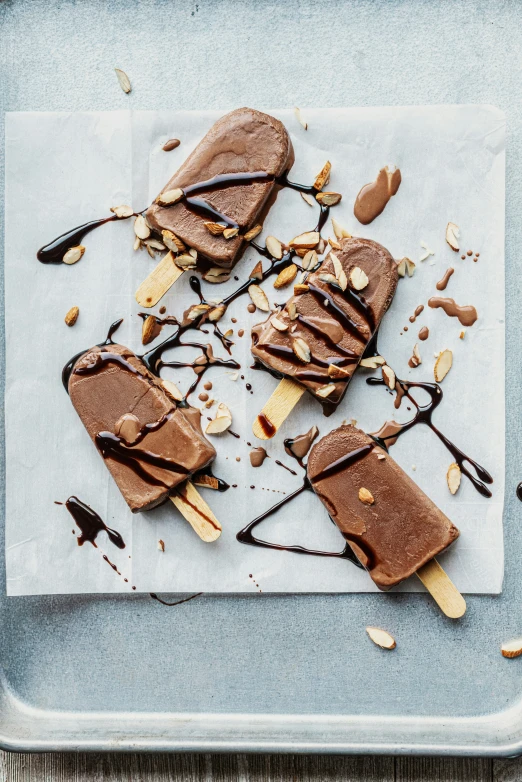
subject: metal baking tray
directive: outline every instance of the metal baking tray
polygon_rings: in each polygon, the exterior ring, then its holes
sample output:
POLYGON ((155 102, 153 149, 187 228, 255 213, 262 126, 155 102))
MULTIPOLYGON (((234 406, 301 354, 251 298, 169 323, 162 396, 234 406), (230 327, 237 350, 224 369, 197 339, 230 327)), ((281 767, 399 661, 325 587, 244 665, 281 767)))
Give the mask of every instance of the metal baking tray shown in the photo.
POLYGON ((522 751, 522 660, 504 660, 498 651, 501 641, 522 633, 521 527, 522 507, 514 496, 522 471, 520 338, 522 242, 520 226, 521 107, 510 54, 521 46, 522 4, 480 2, 442 3, 294 0, 283 3, 193 0, 164 3, 88 0, 83 3, 14 2, 0 3, 0 117, 5 110, 75 110, 129 108, 230 108, 242 105, 364 105, 495 102, 508 117, 507 219, 507 494, 505 506, 506 573, 504 593, 498 597, 469 597, 466 617, 457 623, 442 617, 429 597, 418 594, 203 597, 176 608, 166 608, 146 596, 0 597, 1 627, 0 746, 13 750, 142 750, 399 753, 512 756, 522 751), (388 655, 365 641, 366 624, 383 625, 399 638, 398 650, 388 655), (125 67, 134 85, 130 97, 118 90, 112 67, 125 67))

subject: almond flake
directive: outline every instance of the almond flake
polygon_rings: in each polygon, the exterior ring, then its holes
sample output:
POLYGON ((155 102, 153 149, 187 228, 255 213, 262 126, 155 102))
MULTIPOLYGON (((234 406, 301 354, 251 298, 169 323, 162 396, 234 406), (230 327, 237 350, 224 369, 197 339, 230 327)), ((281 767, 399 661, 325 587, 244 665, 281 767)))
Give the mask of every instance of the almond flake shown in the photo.
POLYGON ((328 376, 334 379, 345 379, 350 377, 351 375, 350 371, 346 368, 334 364, 330 364, 328 368, 328 376))
POLYGON ((305 293, 309 291, 309 285, 300 283, 295 285, 294 286, 294 295, 300 295, 305 293))
POLYGON ((341 290, 345 291, 347 287, 347 278, 341 263, 336 255, 332 251, 329 256, 333 263, 336 278, 341 289, 341 290))
POLYGON ((262 281, 263 277, 263 272, 262 265, 261 261, 258 261, 250 274, 250 279, 257 279, 261 281, 262 281))
POLYGON ((334 285, 338 286, 338 281, 337 279, 333 274, 329 273, 319 273, 319 279, 323 282, 334 285))
POLYGON ((233 332, 234 333, 232 328, 229 328, 228 330, 224 332, 223 337, 226 339, 228 339, 233 336, 233 332))
POLYGON ((328 184, 330 178, 331 166, 330 161, 327 161, 317 176, 313 184, 313 189, 320 191, 324 186, 328 184))
POLYGON ((209 221, 207 221, 203 224, 212 235, 219 235, 223 234, 226 227, 226 224, 209 221))
POLYGON ((255 284, 253 284, 248 287, 248 292, 252 301, 258 309, 262 311, 269 312, 270 308, 268 300, 266 295, 262 288, 255 284))
POLYGON ((453 251, 458 252, 459 250, 459 244, 458 239, 460 235, 460 229, 456 224, 452 222, 448 222, 446 229, 446 241, 453 251))
POLYGON ((145 246, 148 253, 151 258, 155 258, 155 252, 153 248, 149 245, 146 243, 145 242, 145 246))
POLYGON ((394 372, 392 368, 385 364, 383 364, 381 369, 383 380, 387 387, 391 390, 395 390, 396 381, 396 377, 394 372))
POLYGON ((268 236, 266 239, 266 248, 272 257, 279 261, 283 255, 283 250, 281 242, 273 236, 268 236))
POLYGON ((308 250, 304 256, 302 262, 302 268, 306 270, 311 268, 313 269, 318 262, 318 256, 316 250, 308 250))
POLYGON ((454 462, 449 467, 447 473, 447 481, 448 487, 452 495, 456 494, 459 488, 461 481, 461 470, 459 465, 454 462))
POLYGON ((208 316, 208 320, 215 323, 221 319, 225 313, 227 309, 225 305, 220 305, 211 310, 208 316))
POLYGON ((331 237, 328 238, 328 243, 330 247, 337 250, 341 250, 341 246, 339 242, 331 237))
POLYGON ((222 433, 228 429, 232 425, 232 418, 226 415, 221 416, 217 417, 208 423, 205 432, 207 434, 218 434, 222 433))
POLYGON ((110 210, 117 217, 121 219, 127 218, 133 215, 133 210, 131 206, 125 205, 121 205, 119 206, 111 207, 110 210))
POLYGON ((183 190, 180 188, 176 188, 162 193, 157 197, 156 201, 159 205, 164 206, 169 206, 174 204, 178 202, 183 198, 184 194, 183 190))
POLYGON ((300 109, 298 107, 294 107, 294 113, 296 118, 301 125, 304 129, 306 131, 308 127, 307 123, 302 116, 300 109))
POLYGON ((162 233, 163 241, 168 249, 174 252, 182 252, 186 250, 185 244, 172 232, 168 230, 163 230, 162 233))
POLYGON ((428 257, 435 254, 434 251, 430 250, 428 246, 425 242, 421 240, 420 242, 421 246, 425 251, 425 252, 419 260, 422 261, 420 262, 425 261, 428 257))
POLYGON ((336 219, 332 217, 331 221, 333 230, 335 235, 338 240, 345 238, 352 238, 351 235, 336 219))
POLYGON ((134 224, 134 231, 137 237, 143 240, 149 238, 151 232, 149 227, 143 215, 139 214, 136 218, 134 224))
POLYGON ((358 493, 359 500, 364 504, 373 505, 375 501, 373 496, 369 490, 361 486, 358 493))
POLYGON ((295 264, 291 264, 283 269, 278 275, 275 280, 273 284, 274 288, 279 289, 284 287, 290 284, 295 278, 297 274, 297 267, 295 264))
POLYGON ((227 228, 223 231, 223 235, 225 239, 229 240, 233 238, 238 235, 239 231, 239 227, 229 227, 231 228, 227 228))
POLYGON ((194 260, 197 260, 198 255, 197 251, 193 248, 189 248, 188 253, 192 256, 194 260))
POLYGON ((296 303, 294 302, 289 302, 287 306, 287 310, 291 321, 292 321, 296 320, 298 315, 296 303))
POLYGON ((225 282, 229 280, 231 275, 229 270, 219 267, 210 267, 202 276, 205 281, 215 284, 225 282))
POLYGON ((366 274, 363 270, 358 267, 354 267, 350 273, 350 283, 352 288, 358 291, 362 290, 368 286, 369 280, 366 274))
POLYGON ((150 315, 143 321, 142 328, 142 344, 146 345, 151 342, 154 338, 154 334, 156 323, 156 319, 154 315, 150 315))
POLYGON ((295 337, 297 338, 292 338, 292 348, 296 356, 304 363, 309 363, 311 359, 310 349, 306 341, 299 337, 295 337))
POLYGON ((316 249, 316 251, 318 255, 322 255, 326 249, 327 243, 323 237, 321 235, 318 245, 316 249))
POLYGON ((176 401, 183 401, 183 396, 178 388, 175 383, 169 380, 163 379, 161 382, 163 387, 168 394, 176 401))
POLYGON ((381 356, 372 356, 370 357, 364 358, 359 362, 359 366, 367 368, 375 369, 385 364, 385 359, 381 356))
POLYGON ((214 405, 216 401, 215 399, 211 398, 205 402, 204 406, 207 410, 208 409, 214 405))
POLYGON ((329 396, 335 389, 335 383, 331 383, 320 387, 320 388, 316 389, 315 394, 321 398, 325 398, 329 396))
POLYGON ((115 68, 115 70, 119 84, 122 90, 126 93, 130 93, 132 88, 129 78, 125 72, 119 68, 115 68))
POLYGON ((232 415, 229 408, 223 403, 219 403, 217 410, 216 415, 217 418, 226 417, 232 418, 232 415))
POLYGON ((277 330, 281 332, 287 331, 288 329, 288 324, 283 321, 276 316, 275 316, 271 318, 270 322, 273 327, 277 330))
POLYGON ((303 192, 299 192, 303 200, 311 207, 315 206, 315 202, 314 199, 308 194, 303 192))
POLYGON ((262 230, 262 225, 260 224, 255 225, 255 226, 245 233, 244 238, 247 241, 251 241, 255 238, 260 234, 262 230))
POLYGON ((312 249, 316 247, 319 241, 320 237, 319 233, 315 231, 310 231, 299 235, 294 238, 289 244, 290 247, 301 249, 312 249))
POLYGON ((165 550, 165 544, 163 540, 159 538, 158 543, 158 550, 162 551, 163 553, 165 550))
POLYGON ((418 347, 418 346, 417 342, 414 346, 413 350, 413 354, 409 361, 409 365, 412 367, 416 367, 420 365, 422 361, 418 347))
POLYGON ((407 272, 409 278, 413 276, 415 269, 415 263, 405 256, 404 258, 397 262, 397 270, 399 277, 404 278, 407 272))
POLYGON ((386 459, 386 455, 383 453, 379 453, 378 452, 377 457, 380 460, 384 460, 386 459))
POLYGON ((508 658, 514 658, 520 656, 522 653, 522 638, 518 638, 502 644, 501 649, 501 653, 503 657, 508 658))
POLYGON ((134 242, 134 246, 133 247, 134 251, 137 251, 141 249, 143 245, 142 246, 142 242, 139 237, 136 237, 134 242))
POLYGON ((181 268, 186 269, 196 269, 196 264, 194 258, 189 254, 183 254, 176 256, 174 260, 175 264, 181 268))
POLYGON ((388 632, 380 628, 368 626, 366 627, 366 631, 373 642, 380 647, 387 650, 393 650, 396 646, 396 640, 388 632))
POLYGON ((341 201, 342 197, 341 193, 331 192, 320 192, 316 194, 316 199, 319 204, 323 206, 333 206, 337 204, 341 201))
POLYGON ((188 312, 186 316, 190 321, 195 321, 206 313, 210 310, 210 306, 207 304, 199 304, 191 307, 188 312))
POLYGON ((67 265, 72 265, 78 262, 82 257, 84 253, 86 248, 82 245, 78 245, 67 250, 62 259, 63 263, 67 265))
POLYGON ((72 327, 76 322, 78 318, 79 314, 79 306, 73 306, 67 313, 64 320, 67 326, 72 327))
POLYGON ((452 366, 453 355, 451 350, 447 349, 441 352, 437 358, 434 368, 434 375, 436 382, 442 382, 443 380, 450 370, 452 366))
POLYGON ((154 239, 149 239, 144 242, 146 246, 158 251, 163 251, 166 249, 165 245, 158 240, 154 239))

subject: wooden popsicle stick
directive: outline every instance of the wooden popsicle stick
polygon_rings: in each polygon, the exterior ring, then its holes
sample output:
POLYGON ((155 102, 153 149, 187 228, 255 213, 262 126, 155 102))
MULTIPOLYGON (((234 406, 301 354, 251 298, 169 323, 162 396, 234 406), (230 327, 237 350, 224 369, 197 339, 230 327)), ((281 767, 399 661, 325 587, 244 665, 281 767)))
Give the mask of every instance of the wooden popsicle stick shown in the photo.
POLYGON ((183 270, 176 265, 174 259, 174 255, 170 250, 141 284, 135 294, 135 299, 140 306, 147 308, 153 307, 163 296, 183 273, 183 270))
POLYGON ((439 606, 445 615, 451 618, 456 619, 462 617, 466 611, 466 603, 463 597, 438 562, 434 558, 418 570, 416 574, 439 606))
POLYGON ((222 527, 210 508, 191 482, 187 481, 184 485, 183 483, 170 498, 175 506, 190 524, 201 539, 205 542, 212 542, 218 539, 221 534, 222 527))
POLYGON ((267 440, 273 437, 299 400, 305 391, 304 387, 294 381, 284 378, 279 384, 253 423, 253 432, 256 437, 263 440, 267 440))

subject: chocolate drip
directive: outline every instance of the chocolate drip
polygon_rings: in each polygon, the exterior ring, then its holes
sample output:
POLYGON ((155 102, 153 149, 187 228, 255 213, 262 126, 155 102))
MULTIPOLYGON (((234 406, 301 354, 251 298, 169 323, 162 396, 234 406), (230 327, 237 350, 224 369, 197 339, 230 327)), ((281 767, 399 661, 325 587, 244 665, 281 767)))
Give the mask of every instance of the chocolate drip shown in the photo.
POLYGON ((46 245, 40 248, 37 253, 37 259, 41 262, 47 264, 56 264, 63 263, 63 257, 70 248, 78 246, 87 234, 104 224, 126 218, 119 218, 115 215, 88 222, 76 227, 61 235, 46 245))
POLYGON ((105 367, 105 365, 109 363, 113 363, 130 372, 137 375, 141 374, 136 367, 131 364, 121 355, 117 353, 113 353, 106 351, 102 348, 102 352, 96 353, 93 360, 90 364, 74 369, 74 374, 83 375, 95 374, 105 367))
MULTIPOLYGON (((62 383, 68 394, 68 388, 69 380, 75 365, 79 358, 87 352, 88 349, 81 351, 71 358, 64 367, 62 371, 62 383)), ((98 346, 101 347, 113 344, 112 337, 123 321, 123 319, 119 319, 112 323, 108 331, 106 339, 103 343, 99 343, 98 346)))
POLYGON ((96 539, 99 533, 103 531, 107 533, 109 540, 120 549, 125 549, 125 544, 119 532, 108 527, 98 514, 91 508, 80 500, 75 496, 70 496, 65 503, 67 509, 73 517, 81 533, 77 538, 78 544, 80 547, 87 541, 97 548, 96 539))
POLYGON ((312 483, 314 483, 326 479, 351 466, 366 456, 373 450, 374 446, 373 444, 367 444, 341 457, 328 465, 319 473, 313 478, 312 483))
POLYGON ((304 469, 303 460, 307 454, 318 435, 320 430, 314 425, 307 433, 291 438, 286 438, 283 444, 286 453, 297 461, 300 466, 304 469))
POLYGON ((283 468, 295 476, 298 475, 296 471, 290 468, 279 460, 275 460, 275 464, 282 467, 283 468))
MULTIPOLYGON (((356 323, 338 306, 331 292, 317 287, 312 284, 308 283, 310 291, 321 305, 324 306, 324 300, 328 300, 328 312, 334 315, 339 322, 354 336, 362 342, 366 341, 369 335, 363 331, 364 326, 356 323)), ((372 328, 371 323, 373 323, 373 317, 368 307, 363 303, 362 299, 349 289, 343 293, 354 306, 356 300, 360 308, 364 306, 369 313, 367 320, 370 327, 370 333, 372 328)))
POLYGON ((165 601, 159 597, 156 593, 149 593, 151 598, 157 601, 163 605, 171 607, 179 605, 190 601, 204 594, 205 593, 201 592, 188 597, 178 601, 174 602, 169 602, 165 601))
MULTIPOLYGON (((395 407, 399 407, 403 397, 407 397, 416 409, 416 413, 410 421, 400 424, 394 421, 388 422, 376 433, 372 435, 378 444, 387 449, 391 445, 404 433, 418 424, 426 424, 437 436, 447 448, 460 468, 462 473, 467 476, 477 491, 484 496, 490 498, 492 494, 485 484, 493 484, 493 479, 487 470, 472 459, 451 442, 432 422, 432 414, 442 401, 443 392, 437 383, 404 381, 397 378, 395 388, 397 395, 395 407), (411 388, 419 388, 427 392, 430 398, 429 402, 421 406, 410 393, 411 388), (465 465, 467 462, 475 471, 478 478, 473 475, 465 465)), ((369 385, 385 385, 382 378, 373 377, 366 380, 369 385)))

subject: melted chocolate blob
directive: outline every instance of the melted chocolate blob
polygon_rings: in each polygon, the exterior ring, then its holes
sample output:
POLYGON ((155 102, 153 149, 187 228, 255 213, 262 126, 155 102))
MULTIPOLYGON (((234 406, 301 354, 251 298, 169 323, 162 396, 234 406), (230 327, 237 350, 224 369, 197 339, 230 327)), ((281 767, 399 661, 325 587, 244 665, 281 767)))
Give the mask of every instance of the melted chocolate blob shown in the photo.
POLYGON ((354 214, 360 223, 365 225, 371 223, 377 216, 381 214, 392 196, 396 194, 401 183, 401 174, 400 169, 390 172, 386 166, 379 173, 375 181, 367 184, 358 193, 354 207, 354 214))
POLYGON ((109 540, 120 549, 125 549, 125 544, 120 534, 116 530, 109 528, 97 513, 91 508, 76 497, 76 496, 72 496, 64 503, 67 509, 73 517, 81 533, 77 538, 78 544, 80 547, 87 541, 97 548, 96 539, 99 533, 103 531, 107 533, 109 540))
POLYGON ((442 308, 445 313, 451 317, 457 317, 461 325, 469 327, 473 325, 478 318, 477 309, 471 305, 457 305, 455 301, 451 298, 433 297, 429 299, 428 304, 431 308, 442 308))
POLYGON ((450 267, 446 271, 441 279, 436 284, 436 289, 443 292, 446 288, 450 279, 454 272, 454 269, 450 267))

